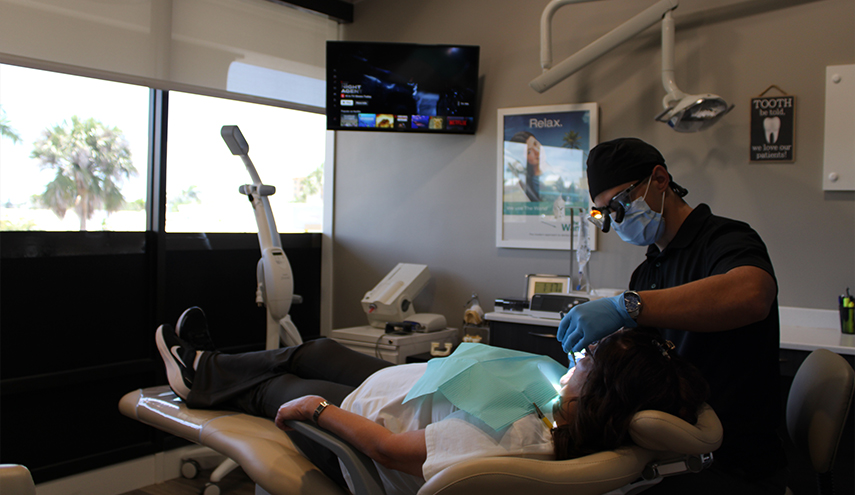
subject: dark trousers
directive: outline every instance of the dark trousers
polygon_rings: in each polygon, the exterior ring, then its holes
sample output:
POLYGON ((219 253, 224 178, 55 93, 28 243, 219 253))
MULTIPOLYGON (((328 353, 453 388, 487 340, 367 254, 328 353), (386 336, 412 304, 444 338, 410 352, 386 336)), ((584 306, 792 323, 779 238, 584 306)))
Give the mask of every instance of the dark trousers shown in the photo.
MULTIPOLYGON (((238 354, 227 354, 216 352, 206 352, 200 357, 191 389, 186 401, 188 406, 194 408, 215 408, 235 410, 258 416, 274 418, 282 403, 307 395, 319 395, 339 407, 349 393, 377 371, 393 364, 355 351, 326 338, 309 341, 293 347, 238 354)), ((337 458, 333 453, 295 432, 287 432, 290 438, 311 461, 332 479, 344 486, 337 458)))

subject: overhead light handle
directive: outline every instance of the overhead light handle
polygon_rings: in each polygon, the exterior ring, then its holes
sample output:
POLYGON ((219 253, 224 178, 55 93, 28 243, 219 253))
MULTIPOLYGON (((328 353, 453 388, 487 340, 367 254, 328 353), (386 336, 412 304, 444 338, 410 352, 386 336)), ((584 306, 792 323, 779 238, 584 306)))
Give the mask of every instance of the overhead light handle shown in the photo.
POLYGON ((678 0, 661 0, 622 24, 556 65, 552 68, 551 37, 551 23, 552 17, 557 9, 569 3, 577 3, 591 0, 552 0, 542 12, 541 23, 541 65, 544 70, 542 74, 530 82, 530 86, 541 94, 606 53, 660 21, 665 13, 675 9, 678 5, 678 0))

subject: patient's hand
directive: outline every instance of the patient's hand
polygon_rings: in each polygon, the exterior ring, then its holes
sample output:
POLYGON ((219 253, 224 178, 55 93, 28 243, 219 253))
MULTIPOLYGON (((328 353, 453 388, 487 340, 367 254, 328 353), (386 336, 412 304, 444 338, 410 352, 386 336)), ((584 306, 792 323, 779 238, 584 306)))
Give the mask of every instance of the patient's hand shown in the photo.
POLYGON ((292 429, 286 425, 284 421, 291 420, 311 420, 316 408, 324 399, 318 396, 305 396, 290 401, 281 405, 277 412, 275 423, 277 427, 285 431, 289 431, 292 429))
MULTIPOLYGON (((379 424, 357 414, 332 406, 325 409, 319 417, 320 427, 337 435, 377 462, 389 468, 398 470, 419 477, 423 477, 422 468, 427 456, 425 430, 407 431, 396 434, 379 424)), ((311 420, 314 413, 323 398, 318 396, 305 396, 280 405, 275 421, 277 427, 286 431, 290 429, 283 423, 288 420, 311 420)))

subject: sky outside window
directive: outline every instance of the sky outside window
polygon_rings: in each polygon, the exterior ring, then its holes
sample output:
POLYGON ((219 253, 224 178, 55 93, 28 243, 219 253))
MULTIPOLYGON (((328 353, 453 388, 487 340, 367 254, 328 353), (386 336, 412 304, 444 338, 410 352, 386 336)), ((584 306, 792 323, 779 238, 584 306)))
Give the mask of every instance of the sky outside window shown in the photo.
POLYGON ((219 133, 223 125, 238 125, 249 145, 249 155, 263 183, 276 187, 276 194, 269 199, 279 232, 318 232, 322 230, 323 207, 321 179, 325 154, 325 115, 178 92, 170 92, 167 156, 167 203, 166 232, 257 232, 257 227, 252 208, 246 197, 238 192, 240 186, 252 181, 240 157, 232 155, 219 133))

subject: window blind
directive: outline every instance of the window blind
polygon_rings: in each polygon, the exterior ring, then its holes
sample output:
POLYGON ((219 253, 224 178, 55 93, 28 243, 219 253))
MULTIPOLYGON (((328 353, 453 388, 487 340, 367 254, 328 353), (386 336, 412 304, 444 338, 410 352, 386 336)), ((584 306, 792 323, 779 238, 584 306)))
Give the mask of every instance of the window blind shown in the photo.
POLYGON ((290 103, 292 107, 319 111, 323 109, 325 41, 338 39, 338 23, 326 17, 263 0, 0 0, 0 61, 139 84, 162 89, 173 89, 212 95, 241 95, 290 103))

